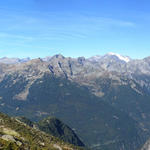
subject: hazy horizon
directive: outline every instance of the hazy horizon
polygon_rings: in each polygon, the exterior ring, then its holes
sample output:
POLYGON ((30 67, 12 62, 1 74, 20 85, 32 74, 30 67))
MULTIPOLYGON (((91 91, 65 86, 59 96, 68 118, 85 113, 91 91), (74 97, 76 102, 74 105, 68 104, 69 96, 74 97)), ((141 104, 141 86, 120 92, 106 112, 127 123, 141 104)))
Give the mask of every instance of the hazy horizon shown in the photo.
POLYGON ((122 55, 118 53, 110 52, 109 52, 102 54, 92 55, 88 57, 87 57, 83 55, 74 57, 70 56, 66 56, 60 53, 57 53, 53 55, 49 55, 42 57, 41 56, 35 57, 29 57, 31 56, 23 57, 14 57, 4 56, 0 57, 0 59, 6 58, 11 59, 36 59, 41 58, 42 59, 48 57, 52 57, 56 55, 61 55, 67 58, 67 57, 76 58, 83 57, 87 59, 93 57, 97 56, 101 56, 110 55, 108 54, 113 53, 115 55, 120 55, 124 57, 129 57, 131 59, 143 59, 147 57, 148 57, 150 56, 146 56, 142 58, 133 58, 130 56, 126 55, 122 55))

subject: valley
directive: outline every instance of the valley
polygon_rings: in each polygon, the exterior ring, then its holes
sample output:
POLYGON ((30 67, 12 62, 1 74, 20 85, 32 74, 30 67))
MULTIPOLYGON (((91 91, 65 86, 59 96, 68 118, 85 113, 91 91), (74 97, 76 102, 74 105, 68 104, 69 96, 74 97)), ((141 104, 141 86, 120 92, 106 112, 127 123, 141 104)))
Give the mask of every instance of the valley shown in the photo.
POLYGON ((61 55, 56 55, 47 59, 40 58, 36 59, 24 59, 27 61, 21 61, 21 60, 11 63, 5 58, 5 63, 0 63, 0 111, 13 116, 24 116, 36 122, 46 117, 51 116, 57 117, 69 125, 81 139, 85 145, 94 150, 137 150, 142 147, 142 146, 150 136, 150 86, 150 57, 140 60, 135 60, 120 55, 118 54, 110 53, 103 56, 92 57, 88 59, 81 57, 77 58, 65 57, 61 55))

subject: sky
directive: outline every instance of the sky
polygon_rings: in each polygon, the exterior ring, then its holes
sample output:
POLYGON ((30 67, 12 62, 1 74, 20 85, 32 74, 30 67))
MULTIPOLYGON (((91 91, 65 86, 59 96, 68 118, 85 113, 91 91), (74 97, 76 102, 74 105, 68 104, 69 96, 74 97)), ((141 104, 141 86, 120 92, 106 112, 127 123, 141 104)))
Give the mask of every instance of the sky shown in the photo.
POLYGON ((109 52, 118 53, 122 55, 129 56, 132 58, 142 58, 150 56, 150 1, 148 0, 77 0, 0 0, 0 57, 17 57, 21 58, 28 57, 35 58, 39 57, 52 56, 56 54, 61 54, 67 57, 80 57, 78 56, 90 57, 96 55, 103 55, 109 52))

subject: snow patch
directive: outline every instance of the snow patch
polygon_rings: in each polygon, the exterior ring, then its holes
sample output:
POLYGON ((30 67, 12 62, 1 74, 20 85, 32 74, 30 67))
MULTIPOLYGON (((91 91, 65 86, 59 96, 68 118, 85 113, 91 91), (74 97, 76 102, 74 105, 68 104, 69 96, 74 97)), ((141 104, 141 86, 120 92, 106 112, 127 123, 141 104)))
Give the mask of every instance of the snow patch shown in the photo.
POLYGON ((121 60, 126 61, 124 62, 129 62, 130 60, 130 58, 126 56, 122 56, 122 55, 111 52, 106 55, 109 55, 116 56, 117 57, 121 60))

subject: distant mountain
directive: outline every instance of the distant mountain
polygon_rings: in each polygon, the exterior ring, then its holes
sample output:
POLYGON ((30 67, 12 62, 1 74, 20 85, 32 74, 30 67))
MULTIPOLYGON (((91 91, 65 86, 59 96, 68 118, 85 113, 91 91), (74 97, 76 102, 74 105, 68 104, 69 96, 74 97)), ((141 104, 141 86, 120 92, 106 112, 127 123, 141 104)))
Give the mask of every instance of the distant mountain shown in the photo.
POLYGON ((87 59, 90 61, 93 62, 97 62, 103 57, 99 55, 95 55, 97 56, 93 56, 87 59))
POLYGON ((108 60, 108 58, 111 62, 113 60, 117 61, 121 61, 127 63, 132 60, 131 59, 131 58, 127 56, 122 56, 122 55, 110 52, 110 53, 105 54, 107 55, 102 56, 98 55, 88 58, 89 61, 96 62, 103 62, 104 60, 108 60))
MULTIPOLYGON (((114 53, 111 52, 103 56, 98 55, 88 58, 87 60, 94 62, 104 61, 102 60, 106 59, 114 59, 120 61, 126 62, 126 63, 130 61, 131 59, 131 58, 127 56, 124 56, 114 53)), ((0 58, 0 63, 10 64, 14 64, 26 62, 31 60, 29 57, 21 59, 19 58, 14 58, 2 57, 4 58, 0 58)), ((51 60, 52 56, 48 56, 44 58, 42 58, 40 59, 46 62, 51 60)), ((55 56, 59 56, 62 54, 59 54, 55 56)))
POLYGON ((51 61, 49 60, 53 57, 50 56, 48 56, 44 58, 41 59, 44 61, 51 61))
POLYGON ((110 52, 110 53, 107 54, 103 57, 110 57, 110 59, 113 58, 117 57, 116 58, 127 63, 131 60, 128 56, 122 56, 122 55, 110 52))
POLYGON ((28 61, 31 59, 29 58, 30 57, 21 59, 17 58, 12 58, 2 57, 4 58, 0 58, 0 63, 8 64, 12 64, 23 63, 28 61))

